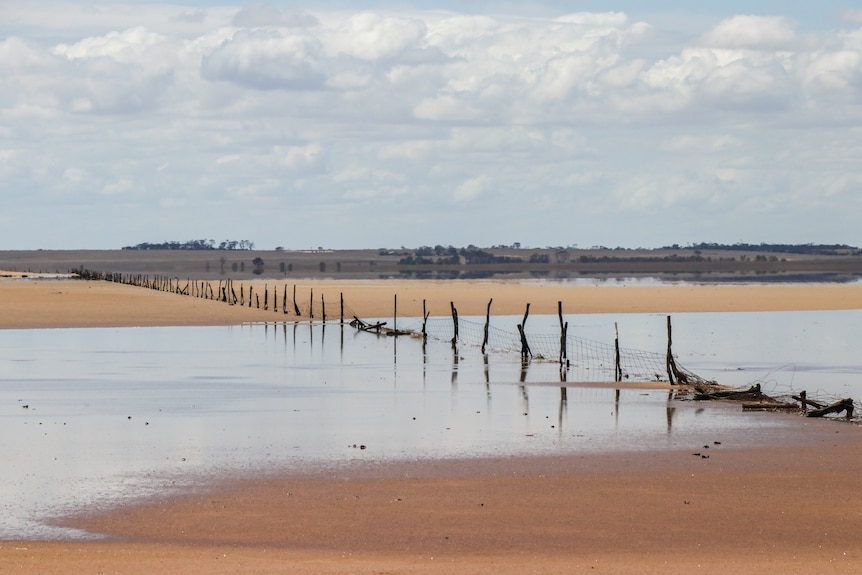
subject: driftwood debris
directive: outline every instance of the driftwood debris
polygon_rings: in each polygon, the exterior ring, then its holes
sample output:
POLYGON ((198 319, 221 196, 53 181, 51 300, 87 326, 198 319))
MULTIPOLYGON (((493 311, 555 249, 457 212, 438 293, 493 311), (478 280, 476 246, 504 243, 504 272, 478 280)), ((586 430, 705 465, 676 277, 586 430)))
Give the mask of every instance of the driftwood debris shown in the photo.
POLYGON ((811 410, 806 413, 807 417, 822 417, 826 415, 835 413, 846 412, 846 417, 848 420, 852 418, 854 410, 854 405, 853 400, 849 398, 846 398, 834 403, 823 407, 811 410))
POLYGON ((697 386, 695 388, 696 393, 694 397, 695 400, 720 400, 749 401, 755 401, 772 400, 762 392, 759 383, 746 390, 723 390, 711 391, 703 387, 697 386))
POLYGON ((789 403, 771 400, 754 403, 743 403, 743 411, 799 411, 800 407, 793 403, 789 403))
POLYGON ((816 408, 822 408, 826 407, 826 404, 808 399, 805 389, 797 396, 792 396, 793 399, 800 402, 803 411, 807 412, 809 406, 816 408))
POLYGON ((410 331, 399 330, 386 327, 387 322, 378 322, 371 325, 355 316, 349 325, 360 331, 377 333, 378 335, 393 336, 411 335, 410 331))
POLYGON ((759 383, 743 390, 715 390, 711 391, 699 386, 695 388, 696 391, 695 400, 713 400, 736 401, 743 402, 742 407, 744 411, 796 411, 800 409, 796 404, 779 401, 763 393, 759 383))
POLYGON ((791 397, 802 405, 777 400, 763 393, 759 383, 745 390, 723 390, 711 391, 701 387, 696 387, 695 400, 720 400, 743 401, 743 410, 750 411, 804 411, 807 417, 823 417, 830 414, 838 414, 845 411, 847 420, 852 419, 854 411, 854 401, 849 397, 828 405, 807 398, 805 390, 791 397), (809 410, 809 406, 815 408, 809 410))
POLYGON ((361 331, 381 333, 380 332, 386 324, 386 322, 378 322, 374 324, 370 324, 354 316, 354 320, 350 322, 351 327, 353 327, 361 331))

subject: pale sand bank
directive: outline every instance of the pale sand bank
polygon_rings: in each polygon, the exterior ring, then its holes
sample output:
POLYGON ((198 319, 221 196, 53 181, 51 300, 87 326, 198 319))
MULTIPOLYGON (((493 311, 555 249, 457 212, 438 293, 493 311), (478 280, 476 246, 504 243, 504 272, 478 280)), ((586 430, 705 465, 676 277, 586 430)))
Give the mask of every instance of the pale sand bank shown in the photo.
POLYGON ((418 281, 404 280, 356 282, 318 281, 276 282, 261 281, 242 284, 245 292, 251 287, 263 303, 262 290, 269 289, 271 299, 269 311, 247 306, 233 306, 220 302, 113 283, 72 280, 0 280, 0 328, 153 326, 160 325, 227 325, 249 322, 297 320, 293 310, 293 287, 296 286, 296 301, 306 320, 310 304, 314 305, 315 320, 322 319, 321 297, 325 303, 327 319, 339 319, 341 312, 340 302, 343 296, 346 320, 355 315, 364 318, 393 316, 396 304, 398 317, 421 317, 424 299, 426 310, 436 316, 450 315, 453 302, 461 316, 485 316, 489 300, 493 300, 490 313, 501 315, 522 315, 529 302, 531 314, 556 314, 560 301, 565 314, 592 313, 662 313, 750 311, 835 310, 862 308, 862 284, 830 285, 823 284, 698 286, 682 285, 592 287, 580 285, 473 281, 418 281), (288 314, 282 312, 285 287, 288 291, 288 314))
MULTIPOLYGON (((354 476, 270 479, 219 485, 215 491, 79 520, 80 525, 112 536, 111 541, 0 542, 0 572, 22 573, 117 572, 122 573, 634 573, 862 573, 862 496, 858 495, 862 466, 862 429, 845 423, 800 421, 811 435, 805 446, 762 449, 752 437, 752 450, 726 450, 711 444, 709 460, 684 452, 443 463, 358 472, 354 476)), ((490 297, 494 314, 522 314, 528 302, 532 313, 555 313, 560 300, 566 313, 859 309, 862 305, 862 285, 596 287, 485 282, 398 282, 296 282, 301 297, 323 294, 328 306, 343 293, 349 309, 365 317, 390 316, 396 292, 400 316, 420 316, 422 298, 433 314, 446 315, 453 300, 461 315, 483 315, 490 297)), ((223 325, 238 322, 284 320, 284 315, 108 283, 54 280, 46 281, 0 281, 0 326, 9 328, 147 325, 223 325)))

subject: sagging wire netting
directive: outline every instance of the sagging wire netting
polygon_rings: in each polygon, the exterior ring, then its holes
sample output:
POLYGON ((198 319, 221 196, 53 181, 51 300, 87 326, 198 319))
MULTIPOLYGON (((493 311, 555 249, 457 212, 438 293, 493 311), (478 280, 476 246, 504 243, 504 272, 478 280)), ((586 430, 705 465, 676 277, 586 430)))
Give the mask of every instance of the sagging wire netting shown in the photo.
MULTIPOLYGON (((591 340, 567 334, 565 342, 566 356, 569 369, 569 380, 589 382, 614 381, 616 377, 616 345, 591 340)), ((667 354, 626 348, 619 348, 620 379, 634 381, 667 381, 667 354)), ((561 353, 561 334, 541 334, 525 333, 533 360, 559 361, 561 353)), ((488 325, 488 335, 485 351, 521 354, 522 345, 519 333, 488 325)), ((458 318, 458 346, 481 347, 485 336, 485 327, 483 323, 458 318)), ((425 330, 428 337, 440 341, 451 341, 454 335, 454 326, 452 318, 428 318, 425 324, 425 330)), ((674 372, 676 379, 686 378, 688 383, 713 384, 675 363, 674 372)), ((412 331, 421 331, 421 326, 410 325, 412 331)))
MULTIPOLYGON (((566 334, 567 381, 596 382, 614 381, 617 376, 615 359, 617 350, 615 345, 566 334)), ((619 348, 620 379, 627 381, 668 381, 668 354, 627 348, 619 348)), ((543 361, 560 361, 561 334, 538 334, 524 333, 532 354, 531 359, 543 361)), ((522 350, 519 332, 488 325, 486 352, 521 354, 522 350)), ((484 323, 468 320, 458 317, 458 345, 481 348, 485 335, 484 323)), ((455 331, 452 319, 445 317, 429 317, 424 324, 428 338, 445 342, 451 342, 455 331)), ((798 392, 792 385, 782 388, 768 376, 752 382, 769 389, 769 401, 792 402, 798 392)), ((706 380, 680 365, 674 356, 672 370, 677 381, 700 386, 716 385, 714 381, 706 380)), ((420 335, 422 328, 422 319, 405 318, 396 325, 399 331, 420 335)), ((815 390, 807 396, 825 405, 842 399, 822 390, 815 390)), ((297 303, 298 308, 317 317, 325 316, 321 303, 312 301, 306 306, 297 303)), ((359 317, 350 306, 344 305, 345 317, 359 317)), ((325 302, 328 310, 338 309, 338 302, 325 302)), ((862 413, 862 405, 854 401, 855 413, 862 413)), ((783 366, 774 371, 795 370, 795 366, 783 366)), ((395 327, 394 322, 388 327, 395 327)))

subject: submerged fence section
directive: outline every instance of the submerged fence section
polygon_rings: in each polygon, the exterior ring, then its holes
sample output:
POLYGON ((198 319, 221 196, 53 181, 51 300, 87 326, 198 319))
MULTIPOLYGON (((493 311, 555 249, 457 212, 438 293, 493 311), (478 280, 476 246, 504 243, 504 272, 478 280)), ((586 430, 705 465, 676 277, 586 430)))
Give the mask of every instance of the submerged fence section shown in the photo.
POLYGON ((820 398, 814 400, 804 394, 770 397, 762 393, 759 385, 740 391, 705 392, 705 388, 717 386, 717 382, 704 379, 679 364, 672 350, 671 317, 667 317, 667 352, 653 352, 619 347, 618 336, 613 343, 600 342, 568 334, 568 324, 562 315, 562 303, 558 301, 560 330, 557 334, 531 334, 525 329, 531 305, 527 304, 523 320, 513 331, 489 325, 491 302, 488 303, 488 315, 483 323, 459 317, 454 302, 451 304, 452 318, 434 317, 423 311, 423 317, 409 329, 388 327, 384 321, 369 324, 359 319, 356 311, 346 304, 342 294, 337 302, 326 302, 323 297, 316 299, 313 291, 298 299, 296 287, 264 285, 263 289, 254 290, 254 286, 237 285, 230 279, 216 282, 184 280, 162 276, 133 275, 98 272, 81 269, 73 271, 83 279, 109 281, 270 311, 278 314, 285 320, 337 320, 344 324, 347 318, 353 318, 351 324, 360 329, 392 336, 408 335, 451 342, 453 348, 468 346, 479 348, 483 352, 520 353, 522 361, 558 361, 565 381, 582 382, 664 381, 694 386, 700 396, 695 399, 718 399, 743 401, 743 408, 780 410, 801 409, 806 415, 815 417, 844 412, 849 420, 862 410, 851 398, 820 398))
MULTIPOLYGON (((569 374, 569 381, 591 382, 630 381, 668 381, 667 353, 646 351, 628 348, 620 348, 616 342, 610 343, 596 341, 565 333, 565 352, 561 354, 561 334, 537 334, 524 331, 524 336, 531 352, 530 359, 546 361, 560 361, 561 355, 569 374)), ((484 346, 487 351, 521 353, 524 345, 517 329, 508 330, 458 317, 458 345, 480 348, 484 346)), ((426 320, 424 326, 427 337, 440 341, 451 341, 454 333, 453 319, 435 316, 426 320)), ((687 383, 711 383, 677 364, 677 378, 688 379, 687 383)))

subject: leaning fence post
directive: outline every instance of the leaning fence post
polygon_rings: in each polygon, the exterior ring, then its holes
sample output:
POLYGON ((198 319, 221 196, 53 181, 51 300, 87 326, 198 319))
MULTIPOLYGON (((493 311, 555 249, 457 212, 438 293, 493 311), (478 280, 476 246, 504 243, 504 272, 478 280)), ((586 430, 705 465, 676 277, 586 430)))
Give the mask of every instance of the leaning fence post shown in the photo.
POLYGON ((528 303, 526 306, 526 310, 524 316, 522 324, 518 324, 518 330, 520 335, 521 343, 521 351, 522 361, 532 356, 532 353, 529 346, 525 333, 525 329, 526 323, 529 313, 530 304, 528 303))
POLYGON ((674 363, 672 352, 672 335, 671 316, 667 315, 667 352, 666 365, 669 382, 673 386, 675 383, 673 371, 674 363))
POLYGON ((615 333, 615 357, 614 355, 615 363, 615 381, 619 382, 622 381, 622 376, 621 363, 619 341, 619 335, 617 322, 614 323, 615 333))

